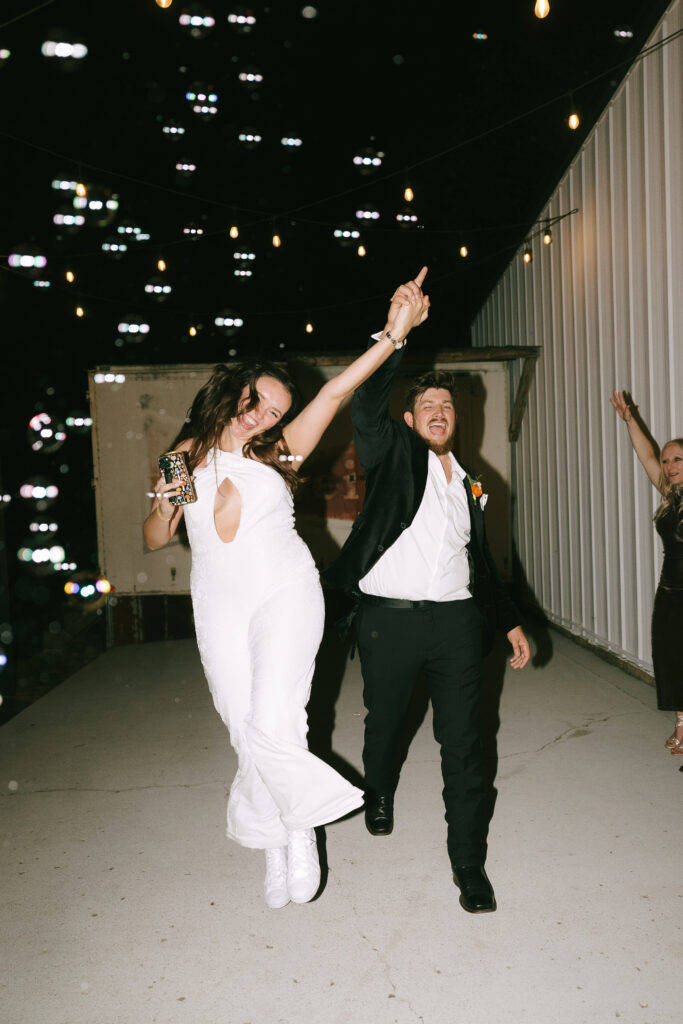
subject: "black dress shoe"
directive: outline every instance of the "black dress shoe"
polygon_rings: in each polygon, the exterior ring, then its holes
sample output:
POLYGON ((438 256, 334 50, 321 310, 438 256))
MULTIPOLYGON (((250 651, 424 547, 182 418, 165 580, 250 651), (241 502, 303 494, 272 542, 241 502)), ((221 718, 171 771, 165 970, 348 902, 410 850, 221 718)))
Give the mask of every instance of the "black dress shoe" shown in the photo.
POLYGON ((365 820, 368 831, 375 836, 390 835, 393 830, 393 796, 382 794, 373 794, 367 793, 365 800, 365 820))
POLYGON ((481 913, 492 912, 496 910, 496 900, 491 884, 485 872, 483 865, 452 865, 454 883, 458 886, 461 892, 459 903, 468 913, 481 913))

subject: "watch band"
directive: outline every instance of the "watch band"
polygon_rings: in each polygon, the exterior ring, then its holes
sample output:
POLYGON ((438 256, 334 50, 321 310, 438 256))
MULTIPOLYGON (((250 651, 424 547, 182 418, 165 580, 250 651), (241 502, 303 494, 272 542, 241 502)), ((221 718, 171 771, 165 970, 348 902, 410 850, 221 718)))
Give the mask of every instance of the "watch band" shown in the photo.
POLYGON ((390 331, 386 331, 384 336, 393 346, 395 350, 399 350, 405 346, 406 342, 406 338, 399 340, 393 337, 390 331))

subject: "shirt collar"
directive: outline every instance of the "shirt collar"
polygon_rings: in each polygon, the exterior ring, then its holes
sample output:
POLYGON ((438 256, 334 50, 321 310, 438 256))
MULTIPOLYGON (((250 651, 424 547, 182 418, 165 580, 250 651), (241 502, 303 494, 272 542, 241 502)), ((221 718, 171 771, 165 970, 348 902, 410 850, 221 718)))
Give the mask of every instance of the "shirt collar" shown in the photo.
MULTIPOLYGON (((464 481, 467 475, 466 471, 462 467, 455 458, 452 452, 450 452, 449 457, 451 468, 461 481, 464 481)), ((429 457, 430 461, 439 460, 439 456, 436 455, 436 453, 429 449, 429 457)))

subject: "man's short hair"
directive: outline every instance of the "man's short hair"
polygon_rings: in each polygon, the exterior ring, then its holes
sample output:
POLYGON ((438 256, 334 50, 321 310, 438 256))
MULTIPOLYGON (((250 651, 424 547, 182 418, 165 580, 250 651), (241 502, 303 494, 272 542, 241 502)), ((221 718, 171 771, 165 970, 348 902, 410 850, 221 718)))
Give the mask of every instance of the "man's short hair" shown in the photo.
POLYGON ((404 411, 413 414, 416 401, 425 391, 431 388, 448 390, 454 403, 457 397, 456 378, 450 371, 434 370, 423 374, 411 381, 406 390, 404 402, 404 411))

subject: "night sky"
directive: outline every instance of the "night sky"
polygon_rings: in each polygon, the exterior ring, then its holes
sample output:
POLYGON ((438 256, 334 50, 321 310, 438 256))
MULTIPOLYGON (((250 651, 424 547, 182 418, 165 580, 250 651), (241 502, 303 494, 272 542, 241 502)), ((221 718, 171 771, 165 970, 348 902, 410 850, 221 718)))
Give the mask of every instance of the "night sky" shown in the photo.
POLYGON ((106 4, 60 0, 36 5, 6 0, 0 14, 0 130, 3 203, 0 290, 4 324, 3 420, 0 489, 5 495, 5 591, 0 642, 10 659, 3 678, 27 689, 25 668, 18 669, 20 647, 40 647, 44 633, 65 631, 65 574, 21 564, 16 555, 34 521, 53 521, 67 560, 97 574, 89 434, 66 427, 64 441, 33 452, 29 420, 42 411, 59 427, 69 415, 87 415, 87 370, 101 365, 210 362, 257 353, 359 351, 369 331, 380 329, 393 287, 426 264, 433 312, 419 342, 431 348, 467 347, 471 321, 505 267, 532 233, 540 231, 539 212, 668 4, 651 0, 551 0, 549 17, 536 19, 532 0, 473 3, 356 0, 238 5, 229 2, 159 6, 152 0, 106 4), (38 477, 61 488, 56 502, 44 509, 18 495, 22 483, 38 477), (42 55, 49 41, 88 47, 83 58, 42 55), (47 260, 43 268, 12 268, 22 254, 47 260), (244 324, 229 336, 215 321, 230 315, 244 324), (85 208, 74 207, 76 182, 86 185, 85 208), (215 22, 196 28, 179 24, 182 15, 215 22), (566 125, 573 107, 582 123, 574 133, 566 125), (334 230, 361 233, 343 245, 334 230), (161 300, 144 287, 172 288, 161 300))

